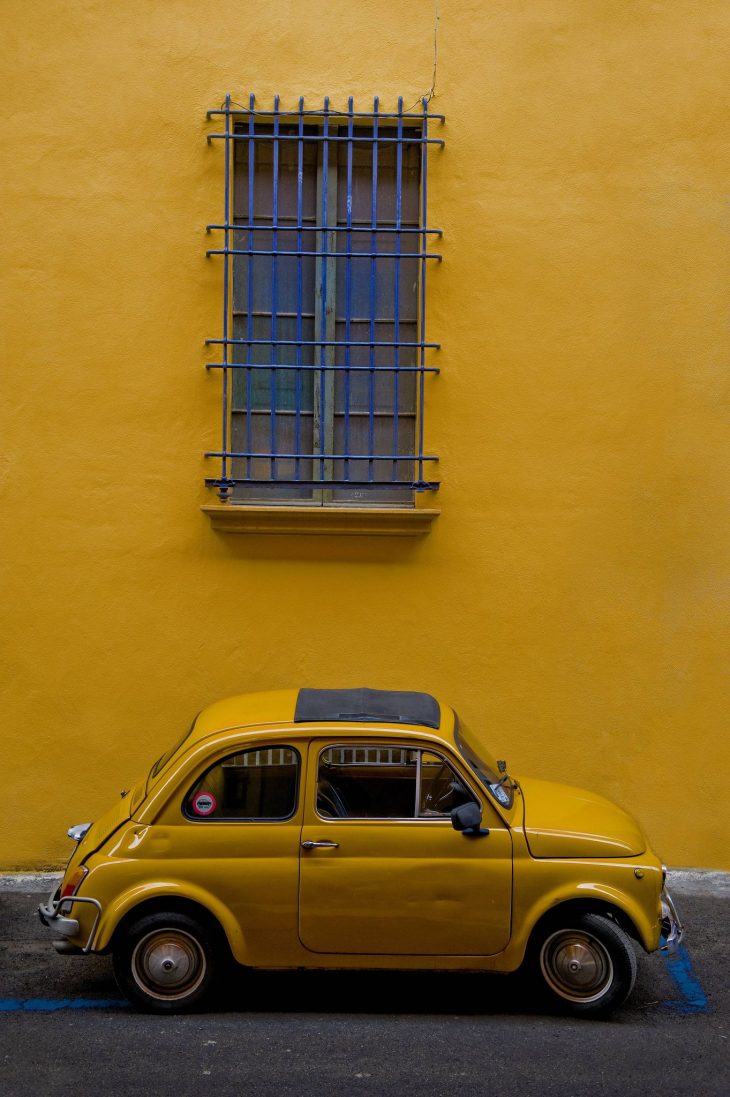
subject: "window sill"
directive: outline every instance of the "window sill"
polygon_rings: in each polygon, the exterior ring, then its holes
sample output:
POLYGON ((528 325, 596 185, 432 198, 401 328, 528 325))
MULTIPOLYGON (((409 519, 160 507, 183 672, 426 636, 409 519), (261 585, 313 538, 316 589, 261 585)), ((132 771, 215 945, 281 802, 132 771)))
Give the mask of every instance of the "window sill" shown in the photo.
POLYGON ((332 535, 354 535, 416 537, 428 534, 434 521, 440 513, 439 509, 411 507, 325 507, 224 504, 202 506, 201 510, 210 518, 213 529, 219 532, 243 534, 332 535))

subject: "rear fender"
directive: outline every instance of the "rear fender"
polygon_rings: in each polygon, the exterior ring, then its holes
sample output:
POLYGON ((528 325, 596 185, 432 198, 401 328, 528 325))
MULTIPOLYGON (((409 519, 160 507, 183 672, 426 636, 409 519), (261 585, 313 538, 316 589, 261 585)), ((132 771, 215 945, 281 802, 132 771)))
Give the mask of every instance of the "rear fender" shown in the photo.
POLYGON ((203 888, 176 880, 165 880, 132 888, 118 896, 102 913, 92 946, 92 951, 99 952, 109 947, 115 931, 122 919, 140 905, 152 899, 158 900, 168 898, 172 901, 181 899, 194 902, 205 909, 221 926, 235 960, 242 964, 247 963, 248 953, 244 937, 239 924, 228 907, 203 888))

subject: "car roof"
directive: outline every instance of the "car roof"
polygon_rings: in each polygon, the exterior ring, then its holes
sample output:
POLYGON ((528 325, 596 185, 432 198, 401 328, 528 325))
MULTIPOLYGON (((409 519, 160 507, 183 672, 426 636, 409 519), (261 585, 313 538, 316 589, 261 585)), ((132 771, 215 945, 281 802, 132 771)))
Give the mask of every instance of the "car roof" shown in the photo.
POLYGON ((415 691, 395 691, 377 690, 364 687, 355 689, 299 689, 294 717, 296 723, 322 721, 332 722, 347 721, 364 722, 368 723, 386 721, 401 724, 410 724, 438 729, 441 722, 440 706, 437 700, 429 694, 415 691))
POLYGON ((222 730, 241 727, 276 724, 295 725, 291 728, 306 734, 311 725, 346 723, 350 727, 362 724, 365 732, 375 724, 451 731, 453 727, 453 712, 429 694, 412 691, 390 691, 359 688, 342 690, 320 689, 292 689, 242 694, 223 699, 203 709, 196 720, 188 740, 188 744, 222 730))

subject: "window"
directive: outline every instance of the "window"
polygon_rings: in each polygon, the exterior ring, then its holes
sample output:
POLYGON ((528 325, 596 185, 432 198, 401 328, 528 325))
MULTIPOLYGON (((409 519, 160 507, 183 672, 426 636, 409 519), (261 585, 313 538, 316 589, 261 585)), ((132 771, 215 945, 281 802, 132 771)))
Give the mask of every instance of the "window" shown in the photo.
POLYGON ((184 814, 194 820, 279 820, 289 818, 296 809, 299 772, 299 754, 289 747, 268 747, 264 749, 252 749, 229 756, 208 769, 192 788, 185 799, 183 807, 184 814))
POLYGON ((439 257, 432 249, 437 230, 426 226, 426 176, 429 147, 444 143, 428 135, 429 115, 425 101, 420 112, 381 113, 376 99, 372 113, 355 112, 351 98, 347 113, 331 111, 327 99, 320 110, 280 111, 277 98, 273 111, 257 110, 252 96, 248 109, 226 101, 225 108, 208 114, 225 118, 225 133, 211 134, 225 144, 225 220, 208 228, 222 233, 222 247, 211 248, 207 254, 224 256, 222 336, 207 341, 221 353, 208 367, 223 372, 222 448, 206 455, 221 460, 220 474, 207 480, 225 501, 303 505, 413 505, 415 492, 437 488, 433 473, 434 455, 424 452, 425 376, 438 372, 427 355, 438 346, 425 338, 426 264, 439 257))
POLYGON ((325 818, 373 818, 390 819, 447 818, 453 808, 468 802, 476 802, 474 796, 452 767, 440 754, 424 750, 365 745, 327 748, 320 754, 317 793, 317 812, 325 818))

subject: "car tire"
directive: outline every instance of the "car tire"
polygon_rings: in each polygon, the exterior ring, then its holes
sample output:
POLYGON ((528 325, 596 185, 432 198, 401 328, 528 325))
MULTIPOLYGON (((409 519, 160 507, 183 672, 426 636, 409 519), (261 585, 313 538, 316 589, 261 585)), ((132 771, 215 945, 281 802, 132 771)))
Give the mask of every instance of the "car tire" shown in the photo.
POLYGON ((564 1011, 578 1016, 603 1017, 623 1003, 634 988, 637 971, 637 960, 632 942, 619 925, 607 917, 595 914, 583 914, 566 923, 551 922, 540 935, 533 953, 533 964, 551 1001, 564 1011))
POLYGON ((201 1003, 210 989, 216 972, 216 950, 214 938, 207 927, 187 915, 175 912, 160 912, 143 917, 132 923, 113 949, 114 974, 121 991, 135 1006, 147 1012, 176 1013, 189 1011, 201 1003))

